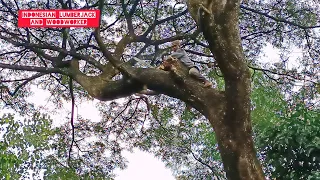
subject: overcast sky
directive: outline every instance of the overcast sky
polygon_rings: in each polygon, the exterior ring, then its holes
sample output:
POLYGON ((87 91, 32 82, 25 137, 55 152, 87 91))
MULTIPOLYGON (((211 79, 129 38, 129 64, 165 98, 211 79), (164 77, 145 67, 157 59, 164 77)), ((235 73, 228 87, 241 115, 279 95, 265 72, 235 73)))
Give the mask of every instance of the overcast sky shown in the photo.
POLYGON ((164 164, 164 163, 157 159, 152 155, 141 151, 136 151, 132 154, 127 152, 123 154, 127 157, 129 162, 128 164, 128 168, 126 170, 122 171, 116 171, 116 173, 120 175, 114 179, 117 180, 172 180, 176 179, 172 176, 171 170, 167 169, 164 164))

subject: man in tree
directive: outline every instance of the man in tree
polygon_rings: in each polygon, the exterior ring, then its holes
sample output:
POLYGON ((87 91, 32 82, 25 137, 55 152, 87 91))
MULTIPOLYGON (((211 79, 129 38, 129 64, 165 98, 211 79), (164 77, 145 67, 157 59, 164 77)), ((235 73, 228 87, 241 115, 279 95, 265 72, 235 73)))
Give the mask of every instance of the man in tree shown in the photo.
POLYGON ((172 53, 168 59, 173 58, 175 58, 181 61, 184 66, 188 67, 190 76, 202 82, 203 82, 204 86, 209 88, 212 87, 212 83, 200 74, 199 67, 196 66, 189 58, 185 50, 181 48, 181 44, 179 40, 176 40, 172 42, 172 53))
MULTIPOLYGON (((282 48, 288 48, 283 42, 295 42, 299 34, 292 36, 285 33, 278 37, 277 33, 289 28, 296 32, 302 32, 305 39, 298 40, 307 48, 317 44, 316 31, 311 32, 311 28, 320 27, 317 19, 319 12, 310 13, 306 11, 310 20, 303 15, 297 16, 293 20, 283 17, 284 12, 299 12, 300 8, 306 8, 298 3, 296 10, 288 0, 275 4, 266 2, 252 3, 248 7, 241 4, 240 0, 208 1, 190 0, 186 1, 187 8, 175 8, 170 1, 152 1, 144 6, 139 6, 139 0, 128 3, 122 2, 117 5, 106 4, 103 0, 91 1, 84 6, 76 2, 68 4, 61 0, 56 3, 39 3, 39 9, 58 8, 71 9, 88 8, 104 10, 100 19, 115 15, 118 19, 111 24, 101 20, 99 28, 78 31, 72 28, 68 31, 56 29, 37 29, 29 28, 25 30, 16 27, 18 20, 17 10, 27 5, 22 1, 18 3, 2 0, 0 10, 3 15, 0 16, 0 32, 1 53, 0 58, 1 76, 8 78, 0 81, 9 88, 14 88, 12 93, 1 94, 1 100, 26 113, 31 109, 25 98, 29 95, 29 87, 33 84, 50 91, 57 101, 53 101, 60 105, 61 98, 73 101, 73 89, 80 100, 94 98, 101 101, 111 101, 119 98, 130 97, 129 103, 132 95, 141 91, 145 85, 154 91, 185 102, 189 104, 207 118, 214 131, 226 176, 229 180, 265 180, 263 171, 257 157, 252 137, 251 114, 252 105, 250 97, 252 74, 245 59, 256 59, 264 44, 270 43, 282 48), (151 68, 137 68, 125 61, 127 47, 132 48, 132 56, 154 55, 157 49, 169 40, 174 38, 182 38, 191 40, 196 45, 202 46, 202 42, 206 42, 205 48, 213 54, 222 77, 223 91, 216 88, 200 88, 192 81, 185 80, 183 84, 176 82, 177 78, 168 73, 151 68), (70 65, 64 68, 55 64, 70 58, 76 59, 70 65), (136 31, 138 24, 147 28, 142 34, 136 31), (109 37, 114 35, 122 39, 116 44, 109 37), (279 9, 269 14, 262 7, 279 9), (80 67, 79 61, 84 61, 90 66, 80 67), (87 52, 93 51, 98 58, 88 56, 87 52), (170 29, 178 30, 172 33, 166 33, 170 29), (69 76, 69 87, 66 86, 66 80, 69 76), (252 54, 252 57, 245 57, 246 50, 248 55, 252 54), (210 12, 202 11, 204 6, 210 12), (274 30, 274 25, 282 28, 274 30), (162 30, 155 34, 156 29, 162 30), (272 31, 264 32, 265 28, 272 31), (57 56, 61 53, 64 58, 57 56), (34 72, 30 76, 27 72, 34 72), (190 14, 195 23, 191 21, 190 14), (195 30, 196 26, 202 28, 195 30), (256 28, 246 28, 252 26, 256 28)), ((140 132, 140 120, 130 115, 130 124, 140 132), (134 118, 136 122, 131 123, 134 118)), ((116 135, 120 135, 117 126, 124 130, 120 120, 119 124, 112 122, 110 127, 116 135)), ((150 123, 158 123, 158 108, 154 108, 156 112, 155 118, 150 118, 150 123)), ((273 70, 250 67, 250 68, 272 74, 273 70)), ((106 149, 114 149, 118 147, 107 141, 106 149)), ((130 135, 126 131, 123 138, 119 138, 127 141, 130 135)), ((133 138, 140 137, 149 140, 142 134, 138 134, 133 138)), ((166 106, 166 102, 161 100, 159 107, 166 106)), ((308 52, 311 48, 302 50, 308 52)), ((146 132, 153 132, 146 128, 146 132)))

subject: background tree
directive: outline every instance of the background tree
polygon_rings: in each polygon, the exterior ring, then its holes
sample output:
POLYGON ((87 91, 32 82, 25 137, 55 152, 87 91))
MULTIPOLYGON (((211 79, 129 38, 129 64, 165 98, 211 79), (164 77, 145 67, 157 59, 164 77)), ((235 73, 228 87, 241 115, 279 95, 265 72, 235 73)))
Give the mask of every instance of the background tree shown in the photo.
POLYGON ((79 124, 81 132, 76 131, 77 136, 81 139, 74 143, 78 150, 70 153, 70 143, 72 136, 68 132, 70 128, 67 124, 60 127, 52 127, 52 120, 48 117, 35 112, 32 118, 23 120, 10 114, 4 116, 0 119, 3 135, 1 139, 1 166, 0 173, 2 179, 40 179, 44 178, 51 179, 77 179, 81 178, 88 179, 102 179, 109 180, 115 177, 113 170, 116 168, 124 169, 126 161, 119 152, 117 142, 112 141, 108 143, 93 140, 89 141, 84 139, 90 139, 95 131, 89 128, 93 125, 88 123, 85 119, 81 120, 79 124), (106 153, 110 153, 109 157, 106 153))
POLYGON ((260 151, 266 159, 266 163, 270 168, 272 176, 278 179, 316 179, 320 177, 318 171, 320 165, 319 152, 320 148, 319 143, 318 127, 320 114, 320 109, 309 110, 304 104, 297 103, 294 107, 289 107, 287 113, 281 113, 279 120, 274 126, 268 126, 260 130, 261 131, 257 137, 257 144, 261 149, 260 151))
POLYGON ((3 169, 0 171, 2 179, 11 179, 28 178, 32 177, 40 179, 43 172, 44 162, 46 151, 51 151, 50 142, 50 137, 55 133, 52 131, 50 131, 50 121, 36 113, 35 113, 33 117, 34 118, 22 120, 14 119, 14 116, 10 114, 5 115, 0 119, 1 129, 3 134, 1 138, 2 149, 1 154, 7 158, 2 159, 6 162, 2 164, 3 169))
MULTIPOLYGON (((286 84, 283 89, 290 92, 295 80, 304 81, 310 95, 317 86, 317 65, 319 60, 315 58, 319 52, 314 48, 319 42, 316 30, 317 26, 318 11, 312 3, 285 1, 270 2, 260 1, 247 1, 241 5, 239 1, 213 2, 212 13, 196 16, 201 2, 188 1, 188 10, 185 3, 161 1, 121 1, 117 3, 106 1, 95 1, 83 3, 47 1, 15 2, 2 0, 1 15, 0 38, 4 48, 1 54, 2 99, 5 104, 11 106, 21 113, 29 113, 33 107, 24 99, 31 93, 28 89, 30 85, 35 84, 51 92, 57 105, 61 105, 62 99, 82 101, 93 98, 104 101, 130 96, 140 91, 145 84, 152 90, 181 100, 191 105, 207 118, 214 129, 224 168, 229 179, 264 179, 253 145, 250 116, 250 69, 261 71, 274 80, 286 84), (186 76, 182 67, 175 73, 164 72, 151 68, 143 68, 132 65, 132 56, 150 60, 150 65, 155 63, 157 55, 166 49, 166 42, 183 38, 183 45, 188 51, 196 55, 198 63, 206 64, 213 56, 223 77, 224 89, 202 89, 200 84, 186 76), (100 28, 93 31, 89 29, 17 29, 17 10, 22 8, 66 8, 99 8, 108 19, 102 18, 100 28), (256 60, 265 42, 269 42, 286 51, 290 46, 295 45, 304 51, 301 61, 304 68, 286 70, 287 51, 282 52, 282 61, 273 68, 262 69, 256 60), (197 21, 197 27, 193 20, 197 21)), ((125 122, 131 124, 135 122, 143 128, 143 119, 132 119, 130 115, 121 117, 125 122)), ((116 129, 120 139, 127 138, 122 134, 124 127, 107 124, 112 130, 116 129)), ((101 105, 102 110, 110 103, 101 105)), ((72 128, 75 125, 71 117, 72 128)), ((134 114, 137 108, 132 107, 134 114)), ((133 129, 129 136, 135 133, 133 129)))

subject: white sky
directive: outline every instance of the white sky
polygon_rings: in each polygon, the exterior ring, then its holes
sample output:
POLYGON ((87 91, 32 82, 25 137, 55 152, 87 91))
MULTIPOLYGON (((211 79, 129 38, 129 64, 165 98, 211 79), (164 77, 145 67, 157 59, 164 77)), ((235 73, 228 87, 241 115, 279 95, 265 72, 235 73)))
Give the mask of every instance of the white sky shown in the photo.
POLYGON ((137 150, 133 153, 125 152, 124 155, 128 159, 129 163, 128 164, 128 168, 122 171, 116 171, 116 172, 119 176, 114 179, 117 180, 172 180, 176 179, 172 176, 171 170, 166 168, 164 164, 164 163, 157 159, 151 154, 137 150))

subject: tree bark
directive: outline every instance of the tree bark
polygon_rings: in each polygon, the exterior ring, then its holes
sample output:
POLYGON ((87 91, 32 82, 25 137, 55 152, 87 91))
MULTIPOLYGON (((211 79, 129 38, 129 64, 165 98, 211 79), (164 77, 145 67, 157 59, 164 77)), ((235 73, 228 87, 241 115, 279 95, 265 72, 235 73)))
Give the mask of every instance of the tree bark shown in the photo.
MULTIPOLYGON (((215 109, 208 109, 208 119, 215 130, 216 136, 218 140, 219 148, 226 173, 229 180, 260 180, 265 179, 261 165, 257 158, 252 137, 252 129, 250 115, 250 110, 251 106, 250 101, 250 73, 248 68, 245 63, 245 59, 242 48, 238 21, 239 7, 240 1, 232 0, 213 0, 209 2, 194 0, 188 0, 188 7, 192 16, 197 22, 209 44, 209 47, 215 58, 223 74, 225 82, 225 107, 219 111, 215 109), (205 6, 206 10, 201 6, 205 6)), ((208 108, 213 107, 212 103, 208 108)))

